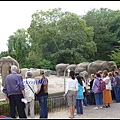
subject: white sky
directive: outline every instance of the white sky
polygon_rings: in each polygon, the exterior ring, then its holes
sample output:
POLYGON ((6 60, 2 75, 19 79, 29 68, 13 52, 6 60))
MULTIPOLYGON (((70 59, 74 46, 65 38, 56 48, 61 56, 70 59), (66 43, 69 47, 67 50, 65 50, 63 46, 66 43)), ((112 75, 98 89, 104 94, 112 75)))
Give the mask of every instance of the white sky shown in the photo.
POLYGON ((103 8, 108 8, 112 10, 119 10, 120 8, 120 1, 0 1, 0 54, 1 52, 1 51, 5 51, 9 50, 7 48, 6 42, 7 44, 8 37, 18 30, 20 27, 20 29, 22 28, 26 29, 29 27, 31 20, 31 15, 37 11, 35 10, 41 10, 45 11, 51 9, 58 8, 58 7, 62 9, 62 11, 67 11, 78 14, 79 15, 83 15, 87 13, 87 11, 88 11, 94 8, 98 9, 102 7, 103 8))

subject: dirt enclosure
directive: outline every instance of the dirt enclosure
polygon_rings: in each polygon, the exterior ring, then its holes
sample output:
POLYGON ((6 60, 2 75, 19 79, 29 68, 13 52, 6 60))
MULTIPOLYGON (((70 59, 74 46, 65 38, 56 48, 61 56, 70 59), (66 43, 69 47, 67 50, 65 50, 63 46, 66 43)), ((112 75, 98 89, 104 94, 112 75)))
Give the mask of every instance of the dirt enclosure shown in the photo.
MULTIPOLYGON (((47 77, 49 81, 48 90, 49 94, 60 92, 64 92, 64 80, 65 82, 67 78, 66 76, 65 81, 63 76, 58 77, 54 75, 49 75, 51 76, 47 77)), ((0 77, 0 91, 1 89, 0 95, 0 99, 5 99, 4 94, 3 96, 2 90, 1 81, 2 81, 0 77)))

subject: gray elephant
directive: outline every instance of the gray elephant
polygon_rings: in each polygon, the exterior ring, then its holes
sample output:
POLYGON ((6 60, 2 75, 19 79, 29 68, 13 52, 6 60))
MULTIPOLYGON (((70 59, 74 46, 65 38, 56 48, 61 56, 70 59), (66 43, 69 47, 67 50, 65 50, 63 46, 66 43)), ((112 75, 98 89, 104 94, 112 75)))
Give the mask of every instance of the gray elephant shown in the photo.
POLYGON ((98 61, 91 62, 88 66, 87 71, 88 69, 87 73, 88 71, 88 76, 90 79, 90 75, 93 74, 94 74, 100 70, 102 71, 107 70, 108 72, 118 70, 116 63, 113 61, 108 61, 96 60, 98 61))
POLYGON ((79 73, 79 75, 83 77, 84 77, 85 80, 88 85, 89 80, 88 82, 88 72, 86 70, 79 73))
POLYGON ((58 63, 55 67, 57 74, 57 76, 63 76, 65 71, 65 76, 66 74, 66 67, 70 64, 60 63, 59 65, 58 63))
POLYGON ((87 71, 87 68, 89 64, 89 62, 81 62, 83 63, 79 63, 76 67, 75 72, 78 72, 79 73, 83 71, 87 71))
POLYGON ((4 86, 5 77, 9 74, 10 74, 10 70, 12 65, 16 65, 18 68, 19 70, 19 63, 13 58, 9 56, 5 57, 2 57, 0 60, 0 70, 2 81, 2 86, 4 86))
POLYGON ((69 71, 73 70, 72 71, 75 71, 77 65, 76 64, 71 64, 66 67, 67 75, 69 76, 69 71), (69 70, 69 71, 68 70, 69 70))
POLYGON ((77 66, 76 64, 71 64, 67 66, 66 69, 67 71, 68 69, 71 70, 75 71, 75 70, 77 66))

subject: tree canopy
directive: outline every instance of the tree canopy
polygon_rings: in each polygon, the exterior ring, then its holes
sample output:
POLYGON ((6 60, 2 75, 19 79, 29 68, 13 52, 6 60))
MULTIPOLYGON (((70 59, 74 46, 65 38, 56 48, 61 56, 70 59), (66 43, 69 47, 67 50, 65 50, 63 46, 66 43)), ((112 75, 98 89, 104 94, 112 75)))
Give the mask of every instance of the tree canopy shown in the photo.
POLYGON ((52 69, 55 69, 55 65, 59 63, 63 63, 76 64, 83 62, 89 62, 97 60, 111 60, 115 61, 117 65, 120 65, 119 57, 120 55, 120 46, 119 48, 120 42, 120 11, 118 10, 111 10, 106 8, 94 9, 91 10, 86 13, 86 15, 81 16, 74 13, 68 12, 63 12, 62 13, 61 8, 53 8, 55 9, 50 9, 46 11, 38 10, 34 13, 31 15, 32 19, 30 25, 30 26, 27 30, 23 29, 18 29, 14 34, 9 36, 8 43, 8 51, 5 51, 0 54, 0 58, 4 56, 9 55, 14 58, 19 62, 21 67, 28 67, 52 69))

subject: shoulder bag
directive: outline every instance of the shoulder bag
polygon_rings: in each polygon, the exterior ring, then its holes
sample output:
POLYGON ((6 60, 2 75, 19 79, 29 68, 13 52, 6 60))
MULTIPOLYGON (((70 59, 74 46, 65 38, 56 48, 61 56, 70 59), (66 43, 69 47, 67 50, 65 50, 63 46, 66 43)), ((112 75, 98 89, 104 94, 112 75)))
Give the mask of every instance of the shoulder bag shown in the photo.
POLYGON ((38 100, 38 96, 32 89, 28 83, 26 79, 26 82, 31 90, 34 94, 34 98, 36 102, 38 100))

